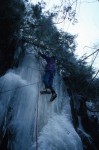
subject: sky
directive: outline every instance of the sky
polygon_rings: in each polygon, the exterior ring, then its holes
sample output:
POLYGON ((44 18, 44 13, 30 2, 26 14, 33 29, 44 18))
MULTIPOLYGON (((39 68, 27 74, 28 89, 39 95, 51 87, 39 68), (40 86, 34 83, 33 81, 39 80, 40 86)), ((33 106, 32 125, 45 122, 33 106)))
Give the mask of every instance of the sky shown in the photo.
MULTIPOLYGON (((99 1, 97 0, 78 0, 79 2, 77 6, 77 13, 76 17, 78 21, 79 22, 74 25, 73 25, 67 21, 62 23, 57 26, 58 28, 62 28, 64 31, 69 32, 72 34, 74 34, 78 35, 76 40, 78 45, 75 54, 79 57, 80 57, 85 54, 88 55, 96 50, 94 49, 89 48, 86 46, 92 47, 96 46, 97 50, 99 47, 99 14, 99 1)), ((60 5, 62 1, 62 0, 43 0, 47 3, 46 8, 47 9, 51 9, 54 5, 58 4, 60 5)), ((95 61, 94 66, 95 68, 99 68, 99 53, 95 61)), ((95 55, 94 55, 88 59, 88 61, 90 64, 93 59, 94 59, 95 55)), ((39 1, 42 1, 40 0, 29 0, 35 4, 39 1)), ((66 0, 63 0, 64 1, 66 0)))

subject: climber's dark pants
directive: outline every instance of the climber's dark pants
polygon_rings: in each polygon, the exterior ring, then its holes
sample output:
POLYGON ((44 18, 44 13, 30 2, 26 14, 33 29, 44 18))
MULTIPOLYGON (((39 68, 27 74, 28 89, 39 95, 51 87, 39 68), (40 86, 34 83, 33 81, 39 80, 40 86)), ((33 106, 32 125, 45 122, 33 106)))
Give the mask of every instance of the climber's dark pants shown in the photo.
POLYGON ((50 89, 52 94, 56 92, 55 91, 52 86, 53 84, 53 82, 54 74, 50 72, 46 71, 43 77, 43 81, 45 86, 45 88, 49 88, 50 89))

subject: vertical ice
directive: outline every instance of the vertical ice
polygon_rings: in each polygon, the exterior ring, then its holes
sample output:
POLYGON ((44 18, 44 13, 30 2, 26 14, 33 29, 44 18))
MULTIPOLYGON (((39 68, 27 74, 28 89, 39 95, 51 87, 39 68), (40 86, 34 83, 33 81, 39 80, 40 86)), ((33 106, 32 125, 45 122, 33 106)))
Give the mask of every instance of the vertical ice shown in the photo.
POLYGON ((65 89, 64 85, 60 77, 57 74, 54 81, 54 85, 55 89, 58 94, 58 96, 56 100, 52 102, 49 101, 50 97, 50 95, 40 95, 39 92, 41 90, 43 86, 42 79, 43 69, 41 64, 35 57, 35 56, 30 54, 26 54, 25 57, 22 62, 18 69, 9 70, 4 76, 0 78, 0 130, 2 131, 1 138, 1 142, 6 132, 9 132, 9 137, 8 148, 9 148, 13 150, 35 150, 37 142, 38 142, 38 150, 82 150, 82 144, 80 138, 74 129, 72 123, 71 113, 68 94, 65 89), (38 126, 38 139, 36 142, 36 126, 38 126), (37 110, 38 109, 38 121, 36 117, 37 110), (38 103, 38 107, 37 106, 38 103))

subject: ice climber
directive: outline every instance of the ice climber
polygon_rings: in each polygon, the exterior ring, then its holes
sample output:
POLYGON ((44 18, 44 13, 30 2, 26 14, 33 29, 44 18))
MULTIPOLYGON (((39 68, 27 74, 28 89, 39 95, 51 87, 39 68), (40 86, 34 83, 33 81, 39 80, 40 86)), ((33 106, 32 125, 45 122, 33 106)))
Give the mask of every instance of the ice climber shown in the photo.
POLYGON ((43 78, 43 82, 45 86, 45 89, 39 93, 44 94, 50 94, 51 92, 52 95, 50 101, 53 101, 57 96, 56 91, 55 93, 55 89, 54 91, 52 84, 53 86, 53 79, 55 75, 55 69, 56 71, 55 66, 55 56, 50 57, 45 55, 46 54, 42 54, 41 52, 38 52, 38 56, 39 55, 44 59, 45 59, 47 63, 45 67, 45 72, 43 78))

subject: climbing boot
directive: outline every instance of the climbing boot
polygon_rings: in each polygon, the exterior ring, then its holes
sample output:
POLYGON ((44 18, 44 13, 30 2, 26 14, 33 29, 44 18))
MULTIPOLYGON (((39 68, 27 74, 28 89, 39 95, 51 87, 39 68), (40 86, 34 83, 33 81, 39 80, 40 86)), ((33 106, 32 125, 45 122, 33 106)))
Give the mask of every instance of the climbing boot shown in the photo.
POLYGON ((52 103, 53 99, 54 101, 55 99, 57 96, 57 95, 55 92, 53 95, 52 93, 52 96, 50 100, 52 103))
POLYGON ((39 92, 42 94, 51 94, 51 93, 50 89, 45 89, 42 91, 39 92))

